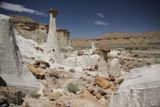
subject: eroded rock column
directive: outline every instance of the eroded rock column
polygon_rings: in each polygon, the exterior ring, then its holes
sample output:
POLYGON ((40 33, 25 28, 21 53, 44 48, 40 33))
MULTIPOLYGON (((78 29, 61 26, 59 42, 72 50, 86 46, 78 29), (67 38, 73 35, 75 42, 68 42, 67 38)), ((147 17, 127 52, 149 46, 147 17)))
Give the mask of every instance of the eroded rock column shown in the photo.
POLYGON ((50 60, 54 60, 54 62, 60 63, 61 62, 60 59, 60 53, 58 44, 58 40, 56 30, 56 19, 57 11, 54 9, 50 9, 49 12, 50 16, 49 27, 49 31, 47 41, 47 51, 49 52, 50 56, 50 60))

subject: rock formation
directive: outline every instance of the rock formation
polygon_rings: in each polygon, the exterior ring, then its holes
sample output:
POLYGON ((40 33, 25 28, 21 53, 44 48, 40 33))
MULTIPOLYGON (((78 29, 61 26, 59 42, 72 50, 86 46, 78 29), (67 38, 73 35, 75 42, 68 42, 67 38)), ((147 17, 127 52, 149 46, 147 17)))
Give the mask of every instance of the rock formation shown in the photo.
POLYGON ((1 66, 1 73, 3 72, 7 73, 8 71, 9 73, 13 71, 11 70, 15 70, 15 72, 18 72, 18 58, 17 54, 18 48, 17 48, 15 39, 12 28, 11 29, 11 24, 9 22, 9 18, 10 17, 1 15, 0 20, 1 24, 0 29, 1 33, 0 34, 0 44, 1 48, 0 49, 1 49, 0 54, 1 64, 0 62, 1 66))
MULTIPOLYGON (((38 88, 37 90, 28 94, 24 99, 26 103, 22 104, 26 107, 45 107, 43 106, 52 107, 75 107, 108 107, 109 102, 111 107, 159 107, 160 95, 160 82, 159 75, 160 65, 154 65, 150 66, 151 62, 160 62, 159 58, 152 56, 150 60, 148 57, 140 57, 140 55, 132 52, 120 49, 114 49, 105 44, 99 44, 94 40, 88 40, 89 44, 87 44, 87 39, 85 42, 80 42, 77 49, 71 49, 69 41, 69 32, 64 29, 56 29, 56 19, 57 11, 54 9, 50 9, 50 21, 49 26, 45 26, 30 19, 20 20, 20 22, 15 19, 11 21, 12 23, 17 25, 13 32, 12 28, 9 17, 0 14, 0 85, 5 87, 1 89, 9 88, 5 84, 12 85, 17 87, 21 86, 21 88, 31 87, 32 88, 38 88), (132 71, 131 69, 139 67, 148 65, 144 69, 140 68, 132 71), (84 43, 88 46, 87 50, 83 48, 84 43), (40 93, 36 93, 40 87, 41 88, 40 93), (49 28, 48 39, 47 36, 47 31, 49 28), (94 41, 97 47, 95 47, 92 41, 94 41), (24 35, 27 31, 28 35, 24 35), (19 63, 21 68, 19 70, 19 63), (36 33, 40 31, 42 33, 36 33), (40 34, 43 35, 36 36, 40 34)), ((4 98, 0 96, 0 102, 4 102, 4 98)), ((117 41, 110 37, 110 41, 112 39, 117 42, 117 41)), ((128 39, 128 37, 123 39, 128 39)))
POLYGON ((160 79, 158 75, 160 74, 159 69, 160 71, 160 67, 157 63, 157 65, 153 65, 148 67, 138 68, 131 70, 131 71, 126 77, 116 93, 113 93, 113 94, 110 101, 110 106, 108 107, 159 107, 160 105, 160 79))
MULTIPOLYGON (((0 73, 2 77, 2 79, 5 75, 10 74, 14 74, 18 75, 19 74, 18 69, 19 67, 18 54, 17 52, 18 50, 15 39, 11 25, 9 21, 9 17, 8 16, 0 15, 0 24, 1 22, 0 31, 0 73)), ((4 79, 6 79, 5 77, 4 79)))
POLYGON ((55 9, 51 9, 49 10, 50 16, 49 29, 47 41, 47 49, 48 47, 47 52, 51 53, 51 57, 53 61, 54 60, 56 62, 61 62, 60 59, 60 52, 58 44, 58 40, 56 32, 56 18, 55 18, 57 14, 57 11, 55 9))
POLYGON ((91 48, 94 49, 96 48, 94 42, 92 40, 91 48))
POLYGON ((3 15, 0 14, 0 24, 1 22, 0 29, 0 77, 6 81, 7 85, 16 86, 20 86, 22 88, 26 87, 29 88, 29 87, 39 88, 40 86, 39 82, 35 79, 31 73, 27 72, 22 72, 26 70, 19 69, 21 64, 19 55, 20 57, 19 47, 18 49, 16 38, 14 32, 12 28, 12 23, 10 21, 10 17, 3 15))
POLYGON ((47 41, 47 37, 48 25, 42 24, 37 22, 30 18, 23 16, 13 16, 12 15, 11 20, 13 24, 14 29, 22 36, 25 38, 34 40, 35 41, 39 44, 41 44, 47 41))
POLYGON ((59 44, 60 49, 69 49, 69 44, 70 32, 68 30, 64 29, 57 29, 58 42, 59 44))
MULTIPOLYGON (((47 42, 47 38, 48 34, 49 26, 45 24, 39 23, 28 17, 24 16, 12 16, 11 18, 13 25, 14 29, 16 29, 16 30, 21 36, 25 38, 34 40, 35 41, 39 44, 43 44, 47 42)), ((58 29, 56 30, 58 41, 58 45, 60 49, 60 50, 71 49, 69 42, 70 38, 70 32, 66 29, 58 29)))

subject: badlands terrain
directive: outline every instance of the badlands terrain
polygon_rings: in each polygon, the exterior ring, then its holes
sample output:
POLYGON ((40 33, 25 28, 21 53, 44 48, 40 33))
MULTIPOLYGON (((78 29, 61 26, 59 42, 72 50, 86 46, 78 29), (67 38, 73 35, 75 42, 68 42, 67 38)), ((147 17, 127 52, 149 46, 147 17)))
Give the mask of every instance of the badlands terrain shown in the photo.
POLYGON ((23 16, 8 16, 0 14, 0 81, 0 107, 160 107, 160 63, 160 32, 132 33, 109 33, 103 36, 98 36, 97 38, 87 39, 76 39, 70 40, 69 30, 63 29, 56 29, 56 23, 54 19, 57 13, 55 10, 50 10, 50 23, 47 25, 37 22, 30 18, 23 16))

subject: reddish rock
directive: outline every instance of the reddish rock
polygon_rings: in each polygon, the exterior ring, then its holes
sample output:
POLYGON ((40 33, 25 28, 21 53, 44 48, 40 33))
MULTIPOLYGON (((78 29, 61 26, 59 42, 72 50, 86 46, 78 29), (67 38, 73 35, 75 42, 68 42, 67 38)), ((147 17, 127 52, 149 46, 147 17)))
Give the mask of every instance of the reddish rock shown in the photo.
POLYGON ((98 76, 95 77, 96 84, 100 87, 104 89, 106 89, 110 87, 110 84, 105 78, 98 76))
POLYGON ((71 106, 68 107, 83 107, 81 106, 86 107, 106 107, 106 105, 104 105, 100 104, 96 97, 91 94, 91 93, 86 90, 86 91, 83 92, 80 97, 76 98, 71 102, 71 106))
POLYGON ((62 96, 62 94, 58 92, 53 92, 49 94, 49 100, 54 101, 58 99, 62 96))
POLYGON ((44 79, 45 78, 45 74, 43 70, 41 68, 37 68, 31 64, 28 64, 28 67, 34 76, 38 79, 44 79))
POLYGON ((98 93, 95 95, 97 99, 100 99, 102 97, 100 93, 98 93))
POLYGON ((85 99, 96 100, 97 100, 96 97, 93 96, 89 91, 85 90, 80 96, 85 99))

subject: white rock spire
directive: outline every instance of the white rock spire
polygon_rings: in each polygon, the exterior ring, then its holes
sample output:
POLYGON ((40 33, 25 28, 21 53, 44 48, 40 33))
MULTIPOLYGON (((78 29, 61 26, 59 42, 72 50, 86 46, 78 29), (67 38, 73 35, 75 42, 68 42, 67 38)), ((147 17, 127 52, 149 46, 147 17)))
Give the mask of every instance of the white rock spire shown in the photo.
POLYGON ((94 42, 92 40, 91 48, 94 49, 96 48, 94 42))
POLYGON ((57 11, 55 9, 51 9, 49 10, 50 18, 49 25, 49 29, 47 41, 47 53, 48 51, 51 55, 51 59, 54 60, 54 61, 59 63, 60 61, 60 52, 58 44, 58 40, 56 30, 56 19, 57 11))

